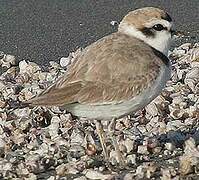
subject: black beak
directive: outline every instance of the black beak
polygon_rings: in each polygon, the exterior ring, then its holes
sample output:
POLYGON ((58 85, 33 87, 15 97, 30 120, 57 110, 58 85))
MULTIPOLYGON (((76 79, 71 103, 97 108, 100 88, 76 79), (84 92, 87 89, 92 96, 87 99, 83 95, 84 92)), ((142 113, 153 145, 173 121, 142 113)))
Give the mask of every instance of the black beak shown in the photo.
POLYGON ((179 31, 177 31, 172 29, 170 30, 172 38, 174 36, 176 36, 178 37, 186 35, 185 32, 179 31))

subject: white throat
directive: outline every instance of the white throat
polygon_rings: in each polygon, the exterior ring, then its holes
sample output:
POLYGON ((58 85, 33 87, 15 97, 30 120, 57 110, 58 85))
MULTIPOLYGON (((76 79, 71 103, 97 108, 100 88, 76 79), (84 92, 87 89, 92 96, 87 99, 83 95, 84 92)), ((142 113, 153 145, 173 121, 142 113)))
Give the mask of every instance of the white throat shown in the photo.
POLYGON ((155 37, 149 37, 145 36, 142 32, 138 30, 131 25, 131 26, 125 23, 121 23, 123 24, 120 24, 118 31, 126 34, 130 36, 132 36, 142 40, 149 45, 154 48, 161 52, 167 56, 170 45, 171 40, 171 36, 168 32, 164 31, 160 33, 156 33, 155 37))

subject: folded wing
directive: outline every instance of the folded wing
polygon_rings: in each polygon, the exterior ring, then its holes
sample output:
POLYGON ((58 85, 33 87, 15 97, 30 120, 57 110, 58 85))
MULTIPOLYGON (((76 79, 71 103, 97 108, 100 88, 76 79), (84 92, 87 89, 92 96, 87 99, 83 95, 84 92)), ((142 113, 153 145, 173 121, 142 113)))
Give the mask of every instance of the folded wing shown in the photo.
POLYGON ((105 37, 96 42, 84 49, 80 56, 77 57, 69 69, 67 73, 54 84, 39 95, 31 100, 27 101, 30 105, 57 106, 61 106, 65 104, 77 103, 86 104, 109 104, 118 103, 132 98, 148 87, 157 77, 159 73, 161 64, 163 63, 153 52, 152 48, 141 41, 135 38, 130 37, 126 35, 116 33, 105 37))

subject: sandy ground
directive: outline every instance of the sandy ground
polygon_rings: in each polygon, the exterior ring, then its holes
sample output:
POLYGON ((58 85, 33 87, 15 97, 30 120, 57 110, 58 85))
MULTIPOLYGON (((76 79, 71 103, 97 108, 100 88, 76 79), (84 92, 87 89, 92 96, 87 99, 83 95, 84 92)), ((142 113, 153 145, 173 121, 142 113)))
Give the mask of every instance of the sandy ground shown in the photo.
MULTIPOLYGON (((172 16, 175 19, 176 27, 187 32, 190 32, 189 36, 181 40, 184 42, 197 42, 198 38, 197 34, 199 29, 199 18, 198 14, 199 0, 193 0, 188 1, 184 0, 168 0, 164 1, 160 0, 104 0, 97 1, 89 0, 58 0, 60 1, 52 0, 27 0, 13 0, 9 1, 5 0, 0 0, 0 50, 16 56, 18 60, 24 59, 33 61, 41 64, 45 64, 51 60, 58 61, 63 56, 67 57, 68 53, 74 51, 79 47, 84 47, 105 35, 110 33, 116 29, 109 24, 113 20, 120 21, 127 12, 133 9, 146 6, 156 6, 167 10, 172 16)), ((178 45, 183 43, 181 41, 178 45)))

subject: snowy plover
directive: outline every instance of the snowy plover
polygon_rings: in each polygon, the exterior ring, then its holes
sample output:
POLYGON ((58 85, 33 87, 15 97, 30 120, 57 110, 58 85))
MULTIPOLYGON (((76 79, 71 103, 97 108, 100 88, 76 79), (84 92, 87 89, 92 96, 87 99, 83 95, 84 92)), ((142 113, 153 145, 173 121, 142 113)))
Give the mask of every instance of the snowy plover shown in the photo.
POLYGON ((102 38, 85 48, 82 52, 74 61, 65 75, 39 95, 26 102, 33 106, 61 106, 76 116, 97 120, 103 120, 114 119, 122 117, 138 110, 144 107, 160 94, 170 76, 170 62, 167 56, 168 50, 171 40, 173 31, 172 26, 172 19, 165 11, 152 7, 146 7, 129 12, 123 19, 119 25, 118 31, 102 38))

